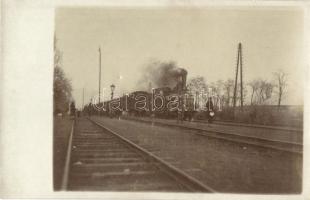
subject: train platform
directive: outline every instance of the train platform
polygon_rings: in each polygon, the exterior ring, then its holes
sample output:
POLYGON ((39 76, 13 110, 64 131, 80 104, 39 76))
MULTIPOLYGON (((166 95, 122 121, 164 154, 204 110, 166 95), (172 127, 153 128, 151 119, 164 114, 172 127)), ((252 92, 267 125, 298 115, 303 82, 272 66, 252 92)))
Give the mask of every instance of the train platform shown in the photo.
POLYGON ((227 124, 215 124, 205 123, 190 121, 185 121, 179 122, 175 119, 163 119, 147 117, 143 117, 123 116, 122 119, 140 121, 138 122, 154 123, 157 125, 164 125, 175 126, 192 129, 204 131, 216 132, 221 133, 221 132, 230 134, 243 136, 277 141, 301 144, 303 143, 303 133, 288 129, 287 130, 283 129, 269 129, 265 127, 263 128, 239 126, 234 126, 227 124))

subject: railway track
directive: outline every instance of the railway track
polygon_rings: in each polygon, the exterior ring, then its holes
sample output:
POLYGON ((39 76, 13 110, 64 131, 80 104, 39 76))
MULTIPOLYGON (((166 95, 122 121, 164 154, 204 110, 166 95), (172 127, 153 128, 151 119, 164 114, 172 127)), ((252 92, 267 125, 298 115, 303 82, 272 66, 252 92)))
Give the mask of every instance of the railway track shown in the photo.
MULTIPOLYGON (((286 127, 272 126, 268 125, 250 124, 234 122, 222 121, 216 120, 212 123, 216 124, 228 126, 234 126, 254 128, 275 130, 291 132, 300 133, 304 132, 303 131, 302 129, 293 127, 286 127)), ((204 124, 209 123, 204 120, 194 120, 194 122, 202 123, 204 124)))
POLYGON ((201 192, 215 192, 215 190, 206 185, 182 171, 176 168, 171 164, 156 156, 152 152, 148 151, 111 130, 96 122, 89 119, 78 119, 71 134, 68 149, 64 176, 62 186, 62 190, 79 191, 146 191, 201 192))
POLYGON ((241 135, 237 133, 231 133, 223 131, 209 130, 196 127, 191 127, 181 124, 177 124, 169 123, 158 121, 153 121, 134 118, 136 119, 130 118, 122 118, 124 119, 137 121, 150 124, 155 125, 170 127, 175 127, 193 131, 195 131, 195 134, 199 135, 218 139, 236 143, 244 145, 253 146, 271 149, 291 153, 298 154, 302 155, 303 149, 303 145, 300 143, 280 141, 281 140, 274 140, 256 137, 254 136, 249 136, 241 135))

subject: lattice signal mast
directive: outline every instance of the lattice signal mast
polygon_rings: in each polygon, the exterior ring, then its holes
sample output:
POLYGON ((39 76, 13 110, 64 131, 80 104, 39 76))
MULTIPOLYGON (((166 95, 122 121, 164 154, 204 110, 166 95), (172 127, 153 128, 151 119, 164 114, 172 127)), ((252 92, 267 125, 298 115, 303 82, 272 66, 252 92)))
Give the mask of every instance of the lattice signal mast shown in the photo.
POLYGON ((242 44, 240 43, 239 42, 238 46, 237 63, 236 68, 235 85, 234 90, 233 105, 234 109, 236 107, 237 97, 238 77, 239 67, 240 65, 240 105, 242 110, 243 108, 243 77, 242 60, 242 44))

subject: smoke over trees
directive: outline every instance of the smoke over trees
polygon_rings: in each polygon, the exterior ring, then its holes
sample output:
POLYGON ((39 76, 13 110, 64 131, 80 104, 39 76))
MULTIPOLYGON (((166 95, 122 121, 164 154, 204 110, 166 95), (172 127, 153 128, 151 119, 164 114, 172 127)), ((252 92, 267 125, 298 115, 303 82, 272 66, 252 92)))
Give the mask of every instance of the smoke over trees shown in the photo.
POLYGON ((187 71, 185 69, 178 67, 176 63, 172 61, 166 62, 157 61, 153 61, 146 65, 143 71, 143 75, 141 79, 138 82, 138 88, 145 89, 143 90, 148 90, 151 88, 169 87, 172 89, 176 86, 179 80, 180 76, 185 75, 187 75, 187 71))

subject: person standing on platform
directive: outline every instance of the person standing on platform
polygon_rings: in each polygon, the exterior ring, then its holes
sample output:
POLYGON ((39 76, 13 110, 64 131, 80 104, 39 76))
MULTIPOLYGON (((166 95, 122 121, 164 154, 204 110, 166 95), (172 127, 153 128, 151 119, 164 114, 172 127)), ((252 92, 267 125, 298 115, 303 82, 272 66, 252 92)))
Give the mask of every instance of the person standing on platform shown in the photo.
POLYGON ((207 102, 206 105, 207 113, 208 123, 212 123, 214 119, 215 113, 214 114, 214 109, 213 102, 211 97, 209 97, 207 102))

